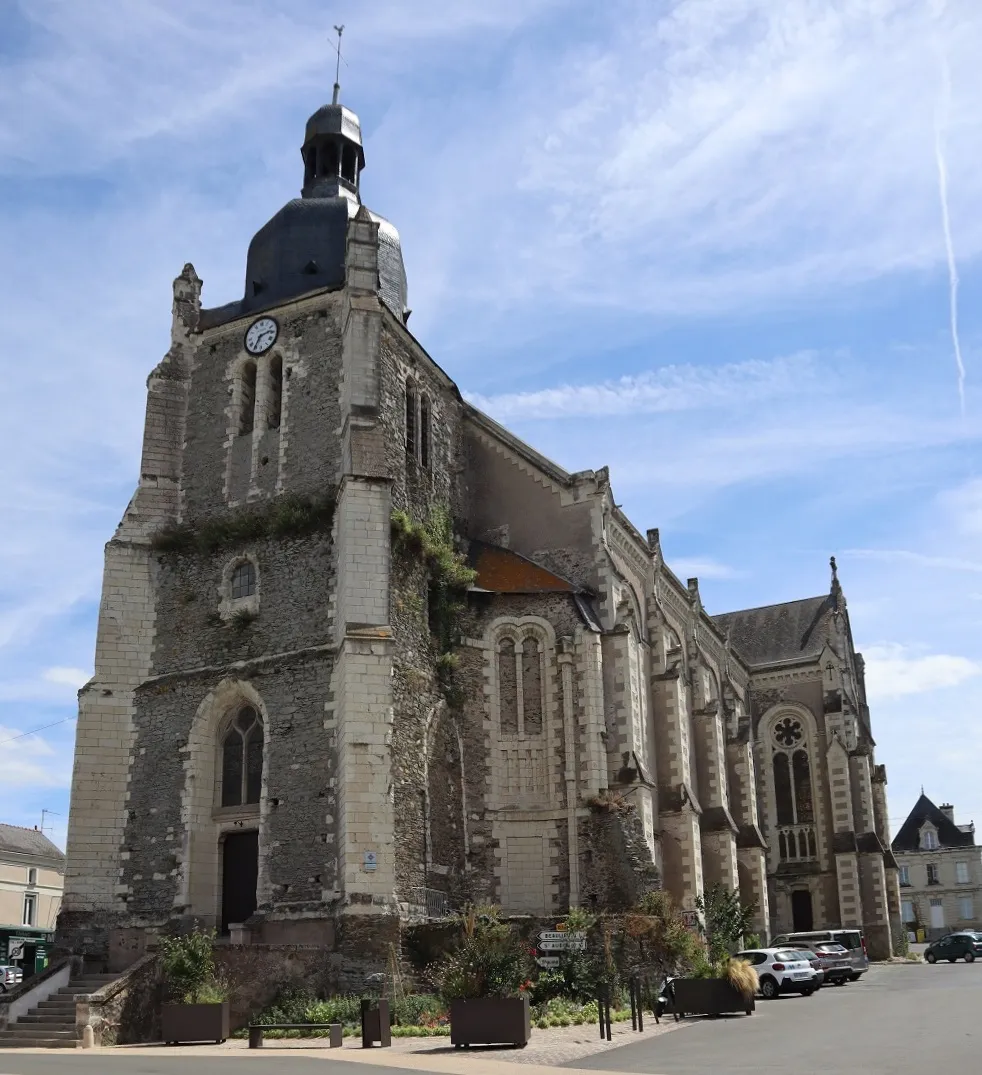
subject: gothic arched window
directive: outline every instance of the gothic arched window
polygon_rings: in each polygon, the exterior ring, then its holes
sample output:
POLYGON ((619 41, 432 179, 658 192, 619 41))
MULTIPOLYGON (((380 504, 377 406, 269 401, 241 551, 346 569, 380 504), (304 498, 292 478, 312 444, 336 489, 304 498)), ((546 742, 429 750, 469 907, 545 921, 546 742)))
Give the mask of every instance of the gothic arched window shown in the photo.
POLYGON ((543 728, 541 649, 538 640, 531 636, 527 636, 522 643, 522 682, 524 730, 527 735, 541 735, 543 728))
POLYGON ((255 362, 249 361, 244 364, 240 375, 239 392, 239 435, 252 434, 255 420, 255 407, 257 368, 255 362))
POLYGON ((779 835, 779 851, 782 859, 815 858, 817 851, 816 838, 813 826, 815 818, 813 785, 811 776, 808 740, 801 720, 791 715, 778 718, 772 729, 772 763, 777 824, 781 826, 800 826, 798 830, 779 835))
POLYGON ((792 757, 792 763, 795 809, 798 823, 811 823, 814 819, 812 795, 812 788, 808 755, 805 750, 800 749, 795 751, 792 757))
POLYGON ((791 825, 795 823, 792 789, 788 754, 781 752, 776 752, 773 760, 774 770, 774 781, 777 812, 777 824, 782 825, 791 825))
POLYGON ((415 458, 417 446, 417 393, 413 384, 407 381, 405 395, 405 452, 411 458, 415 458))
POLYGON ((222 789, 221 802, 222 807, 259 804, 261 794, 263 763, 264 735, 262 719, 253 706, 245 706, 238 710, 225 732, 221 742, 222 789))
POLYGON ((283 368, 283 362, 281 356, 275 355, 270 359, 269 372, 269 394, 267 408, 267 425, 269 429, 278 429, 281 423, 283 368))
POLYGON ((509 637, 500 641, 497 654, 498 664, 499 721, 501 734, 507 736, 517 736, 519 731, 518 712, 518 683, 514 642, 509 637))
POLYGON ((420 398, 420 462, 423 468, 429 469, 431 450, 431 416, 430 403, 428 398, 424 393, 420 398))

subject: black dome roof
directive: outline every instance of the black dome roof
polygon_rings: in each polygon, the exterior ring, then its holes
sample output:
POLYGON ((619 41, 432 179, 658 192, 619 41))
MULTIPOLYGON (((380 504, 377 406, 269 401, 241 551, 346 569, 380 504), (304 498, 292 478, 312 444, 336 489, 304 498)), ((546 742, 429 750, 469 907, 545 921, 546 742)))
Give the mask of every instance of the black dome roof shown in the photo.
MULTIPOLYGON (((303 195, 288 202, 254 235, 248 250, 244 298, 238 302, 202 313, 202 327, 209 327, 248 313, 268 308, 318 289, 344 286, 348 222, 360 209, 360 174, 365 162, 358 115, 336 102, 318 109, 307 121, 302 152, 305 168, 303 195)), ((370 212, 379 229, 379 293, 383 302, 403 321, 407 315, 407 284, 398 231, 388 221, 370 212)))
MULTIPOLYGON (((359 209, 357 201, 349 196, 337 195, 332 197, 313 197, 293 199, 277 212, 256 234, 250 243, 247 260, 246 292, 242 305, 243 312, 270 306, 319 288, 343 286, 345 279, 345 260, 348 221, 359 209)), ((406 308, 407 286, 398 232, 388 221, 371 213, 379 228, 379 281, 381 298, 401 320, 406 308)))

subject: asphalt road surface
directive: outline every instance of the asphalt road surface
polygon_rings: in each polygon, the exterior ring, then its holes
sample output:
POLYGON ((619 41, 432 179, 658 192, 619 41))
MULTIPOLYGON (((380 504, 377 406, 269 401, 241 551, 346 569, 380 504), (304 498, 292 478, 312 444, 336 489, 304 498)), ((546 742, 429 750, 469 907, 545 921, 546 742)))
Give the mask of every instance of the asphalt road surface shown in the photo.
MULTIPOLYGON (((349 1062, 331 1062, 320 1056, 304 1056, 298 1051, 290 1056, 255 1053, 226 1053, 222 1056, 178 1055, 171 1049, 158 1057, 143 1053, 136 1055, 125 1049, 85 1053, 75 1050, 52 1050, 46 1053, 21 1053, 17 1050, 0 1050, 0 1075, 241 1075, 281 1075, 285 1072, 291 1075, 400 1075, 393 1068, 349 1062)), ((521 1068, 516 1068, 516 1075, 520 1075, 521 1068)))
POLYGON ((692 1025, 673 1033, 569 1063, 568 1067, 664 1075, 704 1075, 715 1072, 730 1075, 786 1075, 792 1072, 817 1072, 826 1075, 918 1075, 939 1071, 951 1075, 973 1075, 982 1069, 982 963, 887 965, 873 968, 858 982, 842 987, 825 987, 812 997, 787 996, 771 1002, 758 1001, 754 1015, 685 1020, 692 1025))

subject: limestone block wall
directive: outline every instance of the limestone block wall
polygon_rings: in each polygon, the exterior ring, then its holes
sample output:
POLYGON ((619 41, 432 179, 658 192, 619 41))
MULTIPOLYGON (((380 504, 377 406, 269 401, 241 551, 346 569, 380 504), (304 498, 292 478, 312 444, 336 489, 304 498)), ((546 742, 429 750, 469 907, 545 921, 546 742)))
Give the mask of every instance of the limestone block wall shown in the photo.
POLYGON ((106 944, 104 932, 123 907, 119 897, 121 850, 130 777, 129 767, 134 737, 134 691, 150 670, 155 621, 150 555, 145 547, 115 540, 107 546, 93 680, 81 691, 72 786, 72 809, 69 820, 65 890, 58 930, 64 943, 74 943, 75 928, 82 929, 96 947, 106 944))

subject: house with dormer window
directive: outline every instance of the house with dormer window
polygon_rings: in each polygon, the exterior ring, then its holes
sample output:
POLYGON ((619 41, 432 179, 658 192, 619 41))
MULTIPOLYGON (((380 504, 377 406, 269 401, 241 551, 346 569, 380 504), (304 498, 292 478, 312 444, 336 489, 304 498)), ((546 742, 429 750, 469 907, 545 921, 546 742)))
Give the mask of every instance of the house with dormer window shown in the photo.
POLYGON ((926 939, 930 940, 959 929, 976 928, 982 921, 982 849, 976 844, 974 822, 959 824, 955 822, 953 805, 944 802, 939 808, 923 792, 893 841, 892 848, 899 867, 902 918, 907 929, 915 934, 923 931, 926 939))

